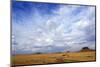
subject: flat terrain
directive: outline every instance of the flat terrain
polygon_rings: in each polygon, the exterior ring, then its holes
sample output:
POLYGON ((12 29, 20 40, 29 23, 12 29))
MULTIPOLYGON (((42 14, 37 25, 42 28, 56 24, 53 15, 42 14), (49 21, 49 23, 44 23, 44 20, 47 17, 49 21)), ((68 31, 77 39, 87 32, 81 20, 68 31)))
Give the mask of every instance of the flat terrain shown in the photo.
POLYGON ((22 55, 18 55, 12 56, 12 64, 15 65, 30 65, 34 64, 32 65, 37 64, 47 64, 51 63, 49 64, 54 63, 66 63, 73 62, 88 61, 95 61, 96 60, 95 57, 95 51, 89 51, 85 52, 75 52, 71 53, 73 52, 69 53, 71 52, 67 53, 66 52, 60 53, 56 53, 42 54, 31 54, 25 55, 27 54, 22 55))

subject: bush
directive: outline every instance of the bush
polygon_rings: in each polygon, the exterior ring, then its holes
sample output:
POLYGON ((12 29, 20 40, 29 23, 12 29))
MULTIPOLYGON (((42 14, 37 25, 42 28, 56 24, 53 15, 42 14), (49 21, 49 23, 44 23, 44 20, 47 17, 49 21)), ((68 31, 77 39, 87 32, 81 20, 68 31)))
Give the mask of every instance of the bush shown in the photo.
POLYGON ((38 53, 34 53, 37 54, 43 54, 40 52, 36 52, 38 53))

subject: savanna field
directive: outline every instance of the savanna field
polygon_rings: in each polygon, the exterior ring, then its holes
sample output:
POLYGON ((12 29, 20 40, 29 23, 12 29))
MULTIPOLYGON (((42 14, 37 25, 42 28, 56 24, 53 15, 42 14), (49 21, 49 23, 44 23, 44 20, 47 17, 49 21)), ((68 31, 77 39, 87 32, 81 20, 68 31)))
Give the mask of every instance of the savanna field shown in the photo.
POLYGON ((42 54, 30 54, 18 55, 12 56, 12 65, 16 66, 25 65, 30 65, 45 64, 60 63, 65 63, 74 62, 78 62, 91 61, 95 61, 96 60, 95 56, 96 58, 95 51, 81 51, 79 52, 70 52, 56 53, 42 54))

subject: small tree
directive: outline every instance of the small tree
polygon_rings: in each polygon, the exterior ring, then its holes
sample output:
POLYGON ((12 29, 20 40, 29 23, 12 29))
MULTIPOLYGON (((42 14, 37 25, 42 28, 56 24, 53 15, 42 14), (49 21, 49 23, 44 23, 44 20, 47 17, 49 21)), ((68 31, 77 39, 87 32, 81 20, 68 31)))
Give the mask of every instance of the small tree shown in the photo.
POLYGON ((41 52, 37 52, 36 54, 43 54, 41 52))

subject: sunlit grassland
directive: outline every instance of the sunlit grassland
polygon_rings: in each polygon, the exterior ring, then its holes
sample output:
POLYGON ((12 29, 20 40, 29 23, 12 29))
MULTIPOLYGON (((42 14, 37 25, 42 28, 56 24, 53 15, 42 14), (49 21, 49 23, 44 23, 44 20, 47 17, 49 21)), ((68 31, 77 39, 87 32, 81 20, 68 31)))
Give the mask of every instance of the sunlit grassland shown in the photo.
POLYGON ((17 55, 11 57, 12 59, 12 64, 15 65, 31 65, 40 64, 44 64, 59 63, 63 63, 76 62, 91 61, 95 61, 96 60, 95 55, 96 57, 95 52, 96 51, 89 51, 85 52, 71 52, 67 53, 67 52, 60 53, 56 53, 42 54, 31 54, 17 55))

